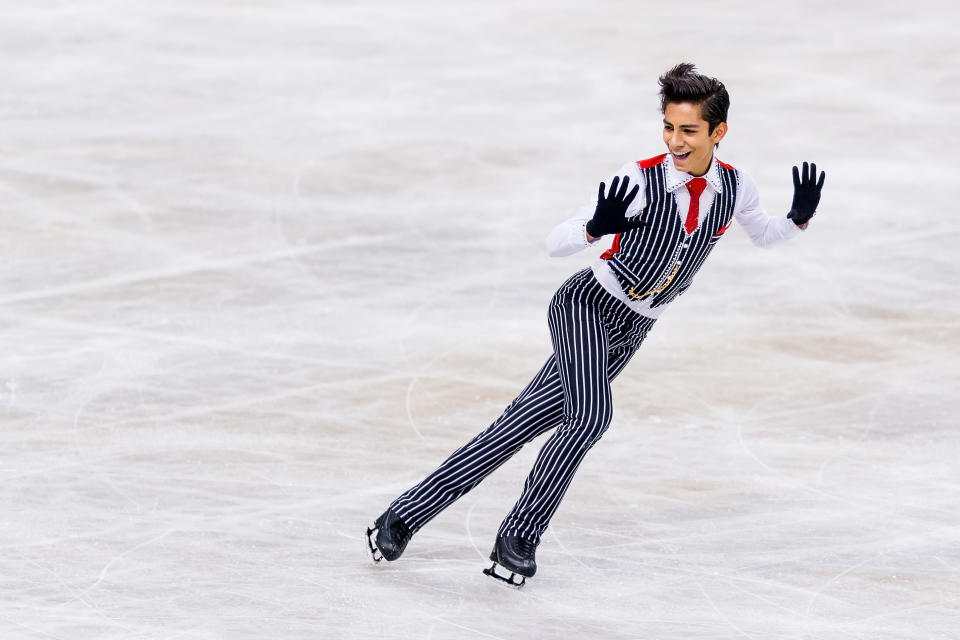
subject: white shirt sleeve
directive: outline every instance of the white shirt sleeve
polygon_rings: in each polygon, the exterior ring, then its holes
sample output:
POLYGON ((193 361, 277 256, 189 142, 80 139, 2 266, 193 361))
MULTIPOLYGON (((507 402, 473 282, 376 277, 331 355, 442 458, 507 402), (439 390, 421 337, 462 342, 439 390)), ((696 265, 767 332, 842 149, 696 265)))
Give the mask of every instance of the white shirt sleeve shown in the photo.
MULTIPOLYGON (((548 253, 551 257, 564 257, 576 253, 589 246, 596 243, 599 239, 591 243, 587 241, 586 232, 586 224, 593 216, 597 202, 597 195, 594 195, 591 201, 577 209, 572 217, 556 226, 548 235, 545 242, 548 253)), ((626 176, 631 180, 628 190, 632 190, 634 185, 639 185, 639 192, 628 208, 625 217, 632 217, 641 213, 645 205, 645 184, 642 173, 636 163, 628 163, 606 181, 605 186, 608 192, 614 177, 620 176, 621 185, 626 176)), ((599 184, 596 191, 598 194, 599 184)))
POLYGON ((754 244, 761 247, 769 247, 798 235, 802 230, 791 220, 785 216, 777 217, 768 215, 760 204, 758 190, 751 177, 745 171, 740 171, 740 182, 738 186, 738 195, 734 214, 737 221, 744 229, 754 244))

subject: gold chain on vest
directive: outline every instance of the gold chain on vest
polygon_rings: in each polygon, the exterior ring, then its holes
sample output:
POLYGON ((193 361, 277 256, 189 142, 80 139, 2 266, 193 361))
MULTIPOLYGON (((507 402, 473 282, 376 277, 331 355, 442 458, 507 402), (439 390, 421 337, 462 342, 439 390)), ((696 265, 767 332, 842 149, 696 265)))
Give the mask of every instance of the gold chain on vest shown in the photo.
POLYGON ((666 289, 671 283, 679 270, 680 264, 678 261, 673 270, 664 282, 658 287, 641 294, 635 292, 632 285, 627 293, 631 298, 639 300, 644 298, 650 295, 659 293, 666 289))

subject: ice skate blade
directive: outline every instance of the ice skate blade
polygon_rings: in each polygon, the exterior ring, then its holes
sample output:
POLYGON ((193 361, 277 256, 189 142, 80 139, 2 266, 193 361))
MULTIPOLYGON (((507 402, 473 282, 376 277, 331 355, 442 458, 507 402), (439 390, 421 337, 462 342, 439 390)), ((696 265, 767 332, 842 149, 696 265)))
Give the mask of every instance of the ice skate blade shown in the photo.
POLYGON ((375 544, 375 536, 378 529, 375 525, 373 528, 367 528, 366 532, 368 545, 372 561, 374 564, 378 564, 384 559, 382 554, 375 544))
POLYGON ((499 565, 494 561, 491 567, 483 570, 483 573, 499 581, 505 585, 518 590, 524 586, 526 578, 499 565), (510 576, 502 575, 496 570, 499 568, 508 573, 510 576), (514 579, 518 577, 520 578, 519 583, 514 579))

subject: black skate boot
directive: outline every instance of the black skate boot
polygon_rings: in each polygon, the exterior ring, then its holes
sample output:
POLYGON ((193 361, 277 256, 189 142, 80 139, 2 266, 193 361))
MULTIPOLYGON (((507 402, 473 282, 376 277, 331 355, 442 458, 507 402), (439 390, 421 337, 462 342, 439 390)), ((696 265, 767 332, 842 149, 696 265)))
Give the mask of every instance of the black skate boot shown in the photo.
POLYGON ((483 573, 490 576, 518 589, 524 586, 526 578, 534 576, 536 572, 536 563, 535 558, 536 544, 523 537, 509 535, 498 537, 490 558, 494 564, 488 569, 484 569, 483 573), (498 566, 510 574, 498 572, 498 566), (520 580, 514 579, 520 575, 520 580))
POLYGON ((377 563, 384 559, 391 561, 398 559, 402 554, 412 535, 408 527, 403 521, 393 510, 388 508, 375 522, 372 527, 367 529, 368 544, 374 562, 377 563))

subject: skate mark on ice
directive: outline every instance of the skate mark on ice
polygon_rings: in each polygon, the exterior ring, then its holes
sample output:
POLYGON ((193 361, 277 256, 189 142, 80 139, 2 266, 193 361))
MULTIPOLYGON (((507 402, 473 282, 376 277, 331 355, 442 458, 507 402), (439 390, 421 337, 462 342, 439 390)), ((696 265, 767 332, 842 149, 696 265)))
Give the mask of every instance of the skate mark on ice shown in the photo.
POLYGON ((478 635, 486 638, 490 638, 494 640, 508 640, 508 638, 502 636, 494 635, 467 626, 442 617, 436 618, 440 622, 448 624, 452 626, 478 635))
POLYGON ((141 505, 122 491, 118 487, 109 476, 102 471, 101 465, 96 464, 85 455, 80 445, 80 419, 88 405, 99 396, 99 392, 92 388, 92 384, 100 380, 106 367, 106 358, 102 358, 99 370, 87 381, 87 385, 83 392, 83 398, 74 413, 71 430, 72 442, 78 459, 89 473, 94 476, 120 498, 136 509, 140 509, 141 505))
POLYGON ((880 620, 902 616, 906 614, 934 607, 944 607, 960 601, 960 596, 953 598, 931 602, 927 602, 912 606, 899 609, 894 609, 878 614, 861 618, 856 618, 841 624, 848 626, 856 624, 861 625, 866 622, 872 622, 880 620))
POLYGON ((727 578, 725 583, 729 586, 743 594, 757 599, 773 607, 797 617, 803 616, 803 612, 798 609, 792 609, 765 597, 757 592, 751 591, 738 584, 738 582, 744 582, 764 587, 765 592, 775 588, 781 590, 797 591, 801 594, 810 596, 811 590, 800 587, 797 587, 780 582, 753 578, 735 575, 727 578))
POLYGON ((474 511, 478 503, 474 503, 469 508, 465 518, 464 522, 468 537, 473 547, 482 560, 486 561, 489 554, 486 554, 477 546, 475 538, 472 534, 470 523, 474 511))
POLYGON ((371 365, 362 365, 356 362, 345 362, 341 360, 333 360, 245 348, 216 340, 166 334, 151 331, 96 324, 36 317, 16 313, 0 312, 0 318, 25 324, 40 325, 56 329, 71 330, 83 334, 98 334, 146 339, 163 343, 194 346, 251 357, 307 364, 323 367, 351 368, 356 370, 383 373, 382 367, 371 365))
POLYGON ((845 498, 816 488, 811 486, 804 481, 766 463, 748 446, 744 438, 743 425, 747 418, 754 411, 751 409, 745 414, 744 419, 738 421, 737 428, 737 434, 738 442, 742 450, 759 465, 766 470, 792 482, 797 487, 811 492, 829 499, 862 509, 863 507, 862 503, 845 498))
POLYGON ((583 547, 583 551, 599 551, 604 552, 614 549, 624 549, 632 547, 648 545, 659 545, 705 539, 713 537, 721 537, 781 528, 788 525, 792 527, 813 522, 817 522, 821 519, 817 516, 806 516, 790 520, 778 520, 767 523, 747 526, 718 529, 710 531, 681 532, 671 535, 659 535, 654 538, 639 538, 635 536, 599 531, 595 529, 584 528, 583 530, 622 538, 627 541, 622 542, 603 544, 583 547))
MULTIPOLYGON (((398 332, 398 341, 404 362, 409 373, 412 377, 408 383, 404 402, 408 423, 422 442, 427 442, 414 420, 411 406, 413 390, 422 375, 439 360, 447 355, 449 351, 438 354, 415 372, 405 341, 402 336, 403 332, 398 332)), ((431 295, 427 300, 410 311, 403 326, 410 326, 421 312, 435 304, 431 295)))
POLYGON ((418 427, 413 416, 412 405, 413 391, 422 376, 441 359, 447 355, 449 351, 440 354, 433 358, 416 373, 412 377, 408 384, 405 396, 405 410, 408 422, 411 427, 422 442, 426 443, 427 441, 418 427))
POLYGON ((943 559, 939 556, 933 556, 934 559, 944 566, 952 571, 960 572, 960 567, 955 566, 950 564, 943 559))
POLYGON ((106 536, 119 533, 129 528, 129 523, 122 523, 108 528, 101 528, 94 531, 86 531, 59 536, 39 539, 32 539, 28 541, 21 541, 0 545, 0 550, 14 550, 30 548, 43 547, 62 544, 68 542, 96 540, 106 536))
POLYGON ((448 595, 452 595, 458 597, 458 605, 462 605, 465 599, 463 587, 458 590, 436 586, 415 580, 410 577, 420 574, 429 575, 427 574, 444 575, 449 574, 449 568, 438 566, 431 568, 417 568, 411 569, 409 565, 405 567, 386 565, 381 564, 376 568, 377 572, 383 572, 392 581, 398 584, 419 589, 423 589, 448 595))
POLYGON ((716 605, 714 601, 706 591, 701 582, 698 582, 697 585, 711 607, 722 620, 729 626, 741 635, 752 640, 757 640, 757 638, 749 634, 735 624, 729 617, 722 613, 716 605))
MULTIPOLYGON (((129 426, 147 422, 151 424, 161 424, 167 422, 177 422, 244 409, 261 407, 265 405, 271 405, 279 401, 297 397, 309 398, 317 392, 337 390, 347 378, 343 378, 342 381, 313 383, 291 388, 286 388, 275 393, 257 395, 242 399, 216 403, 207 403, 194 409, 188 409, 167 412, 160 416, 123 418, 115 421, 101 421, 97 428, 118 427, 129 426)), ((262 456, 267 456, 264 452, 254 451, 262 456)), ((369 382, 371 378, 364 378, 364 382, 369 382)), ((258 376, 248 376, 253 378, 258 376)))
MULTIPOLYGON (((114 617, 110 616, 83 595, 86 591, 79 593, 58 574, 53 570, 41 565, 35 561, 29 558, 21 556, 21 560, 25 563, 29 564, 44 572, 49 574, 72 596, 73 600, 81 603, 105 621, 115 625, 133 635, 129 637, 140 635, 138 631, 125 625, 114 617)), ((50 636, 59 638, 61 636, 50 636)))
POLYGON ((551 531, 551 538, 554 540, 567 556, 582 567, 589 569, 587 570, 595 571, 593 567, 583 562, 566 547, 555 531, 551 531))
MULTIPOLYGON (((871 513, 884 512, 889 508, 889 500, 882 498, 877 498, 866 495, 859 495, 855 501, 817 488, 805 481, 770 465, 763 461, 747 444, 744 438, 743 425, 748 422, 767 423, 774 421, 778 416, 791 415, 796 412, 786 412, 780 411, 763 413, 763 418, 750 418, 750 414, 755 413, 752 409, 744 413, 737 425, 738 442, 745 453, 766 470, 776 474, 783 479, 790 481, 793 487, 805 490, 834 501, 841 502, 858 510, 871 513)), ((926 511, 953 517, 954 511, 925 504, 911 503, 900 501, 900 505, 914 509, 926 511)), ((827 459, 822 463, 824 465, 836 461, 827 459)), ((721 426, 726 426, 726 423, 717 423, 721 426)), ((849 458, 845 457, 838 460, 846 460, 849 458)))
POLYGON ((31 290, 0 297, 0 305, 43 299, 87 294, 102 289, 108 289, 127 285, 140 284, 154 280, 183 277, 197 272, 231 270, 237 267, 291 259, 299 256, 320 253, 331 248, 343 248, 344 244, 361 245, 361 239, 346 238, 335 242, 286 249, 258 254, 200 261, 190 265, 138 271, 124 275, 92 279, 75 283, 31 290))
POLYGON ((804 615, 804 624, 809 625, 810 619, 814 605, 819 598, 828 587, 842 577, 873 560, 882 556, 883 552, 873 554, 849 567, 843 571, 837 574, 822 584, 813 594, 808 602, 804 615))
POLYGON ((130 547, 118 554, 112 557, 101 569, 96 580, 80 592, 79 596, 84 596, 98 586, 105 578, 111 567, 128 554, 139 549, 150 545, 162 540, 171 534, 182 530, 179 526, 175 526, 157 535, 130 547))

